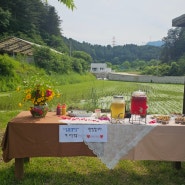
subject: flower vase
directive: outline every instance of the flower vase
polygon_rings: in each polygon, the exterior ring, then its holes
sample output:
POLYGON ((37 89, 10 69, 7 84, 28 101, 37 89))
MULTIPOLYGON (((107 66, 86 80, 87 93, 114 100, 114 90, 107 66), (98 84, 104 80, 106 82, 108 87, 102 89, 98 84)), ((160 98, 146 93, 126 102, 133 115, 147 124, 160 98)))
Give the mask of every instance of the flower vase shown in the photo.
POLYGON ((32 107, 31 106, 30 111, 33 117, 40 118, 45 117, 48 111, 48 105, 46 104, 42 105, 34 105, 34 107, 32 107))

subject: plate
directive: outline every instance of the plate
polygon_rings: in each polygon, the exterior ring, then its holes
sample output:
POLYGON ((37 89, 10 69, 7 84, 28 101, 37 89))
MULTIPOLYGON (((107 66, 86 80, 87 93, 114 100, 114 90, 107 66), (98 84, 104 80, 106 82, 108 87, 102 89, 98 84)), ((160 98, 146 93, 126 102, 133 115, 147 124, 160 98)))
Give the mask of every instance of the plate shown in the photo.
POLYGON ((94 112, 83 110, 70 110, 72 111, 68 111, 68 115, 74 117, 91 117, 93 113, 94 112))

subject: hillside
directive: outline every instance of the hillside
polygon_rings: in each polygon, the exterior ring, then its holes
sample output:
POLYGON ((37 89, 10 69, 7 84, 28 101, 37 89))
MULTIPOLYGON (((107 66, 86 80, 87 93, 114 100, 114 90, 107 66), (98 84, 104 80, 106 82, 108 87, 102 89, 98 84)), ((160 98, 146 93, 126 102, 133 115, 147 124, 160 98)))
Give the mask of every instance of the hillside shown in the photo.
POLYGON ((91 55, 92 59, 93 57, 94 62, 109 62, 113 64, 114 65, 119 65, 126 61, 132 62, 136 60, 142 60, 149 61, 153 59, 158 59, 159 55, 160 55, 161 49, 160 47, 152 46, 149 45, 139 46, 132 44, 128 44, 121 46, 116 46, 112 47, 111 45, 104 46, 98 45, 92 45, 88 43, 85 42, 81 43, 77 41, 72 39, 68 39, 64 37, 64 41, 68 47, 69 48, 71 48, 71 52, 75 51, 76 50, 80 50, 86 52, 91 55))

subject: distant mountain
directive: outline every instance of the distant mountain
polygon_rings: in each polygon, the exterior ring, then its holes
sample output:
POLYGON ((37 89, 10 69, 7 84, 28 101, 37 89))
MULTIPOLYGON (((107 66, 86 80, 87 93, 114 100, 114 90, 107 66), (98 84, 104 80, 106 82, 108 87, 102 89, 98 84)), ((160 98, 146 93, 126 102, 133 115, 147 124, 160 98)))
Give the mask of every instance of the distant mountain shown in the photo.
POLYGON ((146 44, 147 45, 153 46, 160 47, 165 43, 162 41, 151 41, 146 44))

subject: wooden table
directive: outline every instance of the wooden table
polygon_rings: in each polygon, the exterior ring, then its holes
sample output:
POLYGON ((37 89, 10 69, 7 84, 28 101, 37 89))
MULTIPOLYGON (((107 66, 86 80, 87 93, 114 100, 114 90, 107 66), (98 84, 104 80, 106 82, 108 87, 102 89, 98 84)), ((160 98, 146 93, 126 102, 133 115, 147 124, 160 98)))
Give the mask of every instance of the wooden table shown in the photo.
MULTIPOLYGON (((60 118, 53 112, 49 112, 46 117, 41 119, 37 118, 33 118, 28 111, 23 111, 8 123, 4 136, 2 143, 3 159, 5 162, 9 162, 10 160, 15 159, 15 177, 19 179, 23 178, 24 174, 24 159, 32 157, 54 157, 87 156, 96 156, 88 147, 85 143, 81 142, 77 143, 59 143, 59 125, 63 124, 59 122, 60 118)), ((145 136, 131 149, 120 159, 139 160, 149 160, 174 161, 176 162, 185 161, 185 147, 184 143, 185 139, 185 126, 178 124, 173 124, 171 125, 161 125, 157 126, 149 133, 145 136)), ((124 128, 124 124, 119 126, 124 128)), ((134 127, 131 123, 129 127, 134 127)))

